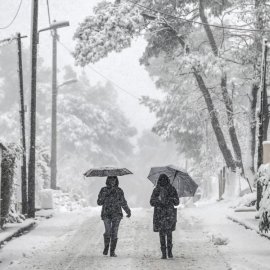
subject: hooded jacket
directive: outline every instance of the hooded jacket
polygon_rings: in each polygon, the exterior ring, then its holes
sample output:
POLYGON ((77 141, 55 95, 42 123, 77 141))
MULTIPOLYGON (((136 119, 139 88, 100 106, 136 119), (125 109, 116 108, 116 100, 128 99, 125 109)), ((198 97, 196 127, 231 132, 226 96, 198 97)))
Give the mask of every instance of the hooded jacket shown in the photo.
POLYGON ((177 218, 177 210, 174 206, 179 205, 179 200, 177 192, 175 188, 170 184, 169 179, 166 174, 161 174, 158 181, 157 185, 153 191, 150 201, 150 205, 154 207, 153 224, 153 228, 154 232, 159 232, 174 231, 176 226, 177 218))
POLYGON ((125 212, 129 215, 131 213, 130 209, 127 204, 127 202, 124 196, 124 193, 122 189, 118 187, 119 183, 118 178, 116 177, 108 177, 106 181, 106 187, 101 188, 101 189, 98 196, 97 203, 98 205, 102 206, 101 217, 103 219, 109 218, 110 219, 117 218, 121 219, 123 217, 122 208, 123 208, 125 212), (111 183, 114 178, 116 182, 115 186, 112 186, 111 183))

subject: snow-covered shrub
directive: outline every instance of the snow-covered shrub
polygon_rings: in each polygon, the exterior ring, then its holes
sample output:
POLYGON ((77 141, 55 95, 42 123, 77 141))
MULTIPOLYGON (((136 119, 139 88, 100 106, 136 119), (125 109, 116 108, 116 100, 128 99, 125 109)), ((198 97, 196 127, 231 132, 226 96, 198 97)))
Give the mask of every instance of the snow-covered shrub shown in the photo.
POLYGON ((14 203, 12 203, 10 207, 9 213, 8 214, 5 219, 5 223, 20 223, 24 221, 26 217, 22 214, 19 213, 16 208, 14 203))
POLYGON ((53 190, 49 189, 42 189, 44 190, 40 190, 39 194, 40 204, 41 209, 53 209, 53 190))
POLYGON ((63 212, 70 211, 78 210, 80 209, 87 206, 87 204, 85 200, 81 198, 78 194, 66 193, 60 190, 53 190, 53 199, 54 209, 58 210, 59 211, 65 211, 63 212))
POLYGON ((237 198, 233 203, 232 208, 243 207, 250 207, 255 205, 257 197, 256 199, 256 192, 252 192, 254 193, 249 193, 244 195, 244 196, 237 198))
POLYGON ((37 155, 36 162, 36 173, 37 185, 39 190, 44 189, 50 188, 50 160, 49 147, 45 146, 43 143, 39 142, 39 145, 36 146, 36 157, 37 155))
POLYGON ((260 166, 260 167, 257 174, 257 181, 261 182, 263 192, 262 193, 262 198, 260 204, 260 210, 259 212, 260 216, 260 220, 259 227, 260 231, 268 232, 268 231, 270 227, 270 164, 264 164, 260 166))
POLYGON ((14 186, 15 180, 15 170, 17 165, 16 161, 19 160, 21 153, 21 149, 17 144, 11 143, 6 146, 7 149, 3 151, 3 157, 1 165, 2 170, 1 171, 1 200, 2 198, 1 205, 1 217, 2 217, 0 226, 3 226, 4 223, 15 220, 16 222, 15 215, 16 215, 14 195, 15 190, 14 186))

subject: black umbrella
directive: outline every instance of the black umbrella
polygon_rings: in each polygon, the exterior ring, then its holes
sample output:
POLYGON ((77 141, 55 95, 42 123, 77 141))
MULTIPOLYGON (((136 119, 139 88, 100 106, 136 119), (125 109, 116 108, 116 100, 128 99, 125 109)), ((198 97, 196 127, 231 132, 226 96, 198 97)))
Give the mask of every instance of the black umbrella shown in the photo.
POLYGON ((84 172, 84 176, 89 177, 99 177, 116 176, 121 176, 129 174, 132 174, 132 172, 125 168, 107 167, 99 167, 101 168, 97 168, 89 169, 85 174, 84 172))
POLYGON ((197 183, 192 179, 186 171, 180 168, 173 165, 167 165, 169 166, 159 167, 152 167, 147 178, 155 185, 157 184, 158 179, 161 174, 165 174, 169 177, 170 181, 170 182, 176 189, 179 197, 193 197, 198 187, 197 183))

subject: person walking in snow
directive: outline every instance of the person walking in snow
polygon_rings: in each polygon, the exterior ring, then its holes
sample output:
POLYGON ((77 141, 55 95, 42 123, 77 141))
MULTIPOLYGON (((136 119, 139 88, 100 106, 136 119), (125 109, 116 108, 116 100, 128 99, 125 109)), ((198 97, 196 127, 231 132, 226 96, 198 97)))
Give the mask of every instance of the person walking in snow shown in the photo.
POLYGON ((161 174, 158 179, 157 184, 153 191, 150 201, 150 205, 154 207, 153 224, 153 228, 154 232, 159 232, 160 242, 162 255, 161 259, 167 259, 167 254, 169 258, 173 258, 172 249, 173 245, 172 244, 172 233, 175 229, 177 220, 177 210, 174 206, 179 205, 179 200, 178 195, 176 190, 170 183, 168 176, 165 174, 161 174), (167 248, 167 253, 165 252, 167 248))
POLYGON ((118 230, 120 222, 123 217, 122 207, 126 213, 128 218, 131 216, 131 211, 124 196, 124 193, 122 189, 118 187, 119 183, 117 176, 108 176, 106 182, 106 186, 101 189, 98 196, 97 204, 102 206, 101 217, 104 223, 105 228, 104 239, 104 246, 103 255, 107 255, 110 245, 110 257, 118 257, 115 253, 118 237, 118 230))

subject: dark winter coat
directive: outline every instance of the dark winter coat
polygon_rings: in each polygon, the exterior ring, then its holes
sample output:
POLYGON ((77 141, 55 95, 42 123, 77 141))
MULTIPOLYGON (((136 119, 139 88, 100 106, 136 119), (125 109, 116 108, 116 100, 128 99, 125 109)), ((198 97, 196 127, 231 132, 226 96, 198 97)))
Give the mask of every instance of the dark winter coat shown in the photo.
POLYGON ((98 205, 102 206, 101 217, 103 219, 107 218, 111 219, 116 218, 120 218, 120 220, 123 216, 122 209, 123 208, 125 212, 129 215, 131 213, 130 209, 127 204, 127 202, 124 196, 124 193, 122 189, 118 187, 118 180, 117 178, 117 183, 115 187, 111 187, 107 180, 106 184, 107 186, 102 188, 99 193, 97 203, 98 205))
POLYGON ((177 210, 174 206, 179 205, 179 200, 177 192, 175 188, 168 182, 164 187, 158 184, 156 188, 154 189, 150 200, 150 204, 154 207, 153 224, 153 228, 154 232, 161 232, 159 231, 165 232, 174 231, 176 226, 177 218, 177 210))

